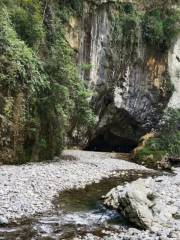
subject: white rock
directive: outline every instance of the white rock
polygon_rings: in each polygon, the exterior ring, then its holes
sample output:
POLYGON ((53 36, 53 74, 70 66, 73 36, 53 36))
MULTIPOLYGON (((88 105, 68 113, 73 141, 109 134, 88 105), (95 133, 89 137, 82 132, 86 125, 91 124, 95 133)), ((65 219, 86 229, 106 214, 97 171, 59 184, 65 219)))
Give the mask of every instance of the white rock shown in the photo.
POLYGON ((5 225, 9 223, 7 218, 3 216, 0 216, 0 225, 5 225))
POLYGON ((105 198, 104 203, 106 206, 120 210, 123 215, 130 221, 143 228, 148 228, 152 225, 153 217, 152 212, 150 208, 153 206, 153 202, 147 197, 151 195, 152 195, 152 191, 150 187, 152 180, 151 178, 145 180, 143 179, 139 179, 129 184, 129 183, 124 187, 118 187, 114 189, 113 189, 107 194, 105 198))

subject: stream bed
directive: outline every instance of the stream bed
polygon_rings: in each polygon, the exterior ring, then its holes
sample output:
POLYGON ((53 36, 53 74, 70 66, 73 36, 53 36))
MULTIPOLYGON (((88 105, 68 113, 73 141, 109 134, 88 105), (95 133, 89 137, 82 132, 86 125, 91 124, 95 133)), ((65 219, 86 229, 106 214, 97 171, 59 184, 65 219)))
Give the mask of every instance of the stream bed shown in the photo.
POLYGON ((36 240, 67 239, 72 239, 77 236, 82 236, 88 233, 96 233, 96 235, 102 236, 104 230, 120 231, 121 227, 125 228, 132 227, 121 216, 114 211, 109 210, 103 207, 101 200, 101 196, 107 193, 109 190, 118 185, 122 185, 142 177, 157 175, 157 173, 142 171, 128 170, 130 171, 122 171, 117 174, 109 178, 101 180, 100 182, 89 185, 82 189, 67 190, 59 194, 59 196, 54 199, 54 208, 53 210, 42 215, 32 217, 31 219, 24 219, 16 223, 0 227, 0 240, 36 240))

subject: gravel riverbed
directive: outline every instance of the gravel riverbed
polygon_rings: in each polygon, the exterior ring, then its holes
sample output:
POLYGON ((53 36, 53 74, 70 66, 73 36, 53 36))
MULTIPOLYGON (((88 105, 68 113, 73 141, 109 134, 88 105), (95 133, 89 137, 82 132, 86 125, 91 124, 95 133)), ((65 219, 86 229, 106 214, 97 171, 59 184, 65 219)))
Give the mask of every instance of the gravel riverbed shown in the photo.
POLYGON ((0 166, 0 224, 4 223, 25 217, 29 217, 35 214, 42 213, 51 210, 53 207, 53 202, 54 197, 64 190, 68 189, 84 187, 88 184, 99 181, 103 178, 108 177, 117 172, 115 171, 128 170, 149 170, 144 167, 130 162, 118 159, 115 154, 82 151, 78 150, 68 150, 63 152, 63 159, 56 159, 56 161, 43 163, 34 163, 18 166, 6 165, 0 166))
POLYGON ((101 233, 102 237, 97 236, 94 234, 90 233, 83 237, 79 236, 73 240, 83 239, 84 240, 180 240, 180 168, 175 168, 174 171, 175 175, 167 176, 161 176, 153 178, 153 190, 155 198, 154 201, 155 201, 154 206, 152 206, 153 211, 154 221, 152 225, 149 229, 145 230, 134 228, 130 228, 117 225, 113 226, 112 230, 103 229, 101 233))

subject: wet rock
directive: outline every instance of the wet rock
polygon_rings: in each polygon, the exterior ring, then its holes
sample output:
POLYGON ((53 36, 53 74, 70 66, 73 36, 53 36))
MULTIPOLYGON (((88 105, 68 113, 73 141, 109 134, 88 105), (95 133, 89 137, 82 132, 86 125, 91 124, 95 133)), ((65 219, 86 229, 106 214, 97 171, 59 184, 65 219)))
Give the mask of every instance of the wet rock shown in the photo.
POLYGON ((150 234, 159 234, 163 238, 168 239, 167 237, 171 229, 174 236, 180 234, 180 221, 179 217, 180 209, 180 187, 179 189, 180 170, 178 167, 175 171, 176 175, 170 175, 158 177, 154 179, 150 178, 145 180, 141 179, 131 183, 129 183, 124 186, 119 186, 111 190, 104 198, 104 204, 109 207, 117 210, 121 212, 129 221, 134 223, 138 226, 144 228, 150 228, 150 234))
POLYGON ((121 186, 111 190, 105 197, 104 204, 109 207, 114 208, 121 212, 125 218, 126 218, 131 222, 144 229, 148 228, 152 225, 153 217, 151 207, 152 207, 154 203, 150 200, 150 196, 152 196, 152 190, 150 187, 152 180, 151 178, 147 179, 149 180, 139 179, 130 184, 128 184, 124 187, 121 187, 121 186))
POLYGON ((99 181, 103 178, 110 176, 118 170, 126 170, 130 169, 139 170, 148 170, 145 168, 133 163, 114 158, 111 158, 110 154, 73 150, 68 150, 63 152, 63 159, 47 163, 35 163, 17 166, 0 166, 1 175, 0 176, 0 216, 2 216, 2 223, 6 223, 5 218, 12 220, 30 216, 39 213, 45 212, 53 208, 53 203, 52 201, 55 195, 64 190, 68 189, 84 187, 88 184, 99 181))

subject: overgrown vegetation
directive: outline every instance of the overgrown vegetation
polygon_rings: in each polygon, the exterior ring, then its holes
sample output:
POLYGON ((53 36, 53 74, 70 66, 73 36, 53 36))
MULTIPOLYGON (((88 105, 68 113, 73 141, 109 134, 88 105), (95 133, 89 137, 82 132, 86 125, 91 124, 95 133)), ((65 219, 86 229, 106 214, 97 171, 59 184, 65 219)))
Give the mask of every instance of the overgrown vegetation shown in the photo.
POLYGON ((117 41, 122 44, 122 39, 125 39, 127 44, 131 47, 133 39, 137 39, 135 37, 139 30, 141 29, 144 41, 152 48, 154 48, 163 52, 169 49, 169 48, 180 30, 180 13, 179 9, 172 7, 176 1, 166 1, 165 5, 159 3, 159 1, 153 4, 148 2, 148 6, 144 3, 147 8, 148 9, 144 12, 136 9, 132 3, 118 4, 117 2, 117 14, 114 14, 114 23, 112 31, 113 37, 112 36, 113 44, 116 45, 117 41))
POLYGON ((136 160, 140 163, 143 163, 149 167, 157 167, 158 163, 162 158, 166 156, 166 157, 170 156, 171 157, 179 157, 180 155, 180 110, 178 109, 168 109, 164 117, 160 123, 157 136, 149 139, 144 147, 138 152, 136 156, 136 160))
POLYGON ((132 3, 122 4, 117 3, 115 12, 113 12, 112 17, 111 40, 111 48, 113 52, 113 56, 112 63, 113 67, 112 70, 114 78, 114 83, 117 82, 121 83, 124 76, 125 75, 126 67, 135 55, 137 49, 139 33, 140 31, 140 23, 141 19, 139 14, 134 7, 132 3), (122 69, 120 75, 119 73, 119 69, 122 69))
POLYGON ((83 11, 83 0, 62 0, 60 1, 59 2, 59 6, 61 10, 59 13, 59 15, 63 23, 69 22, 68 21, 71 16, 82 17, 83 11))
POLYGON ((180 22, 180 14, 179 10, 173 8, 169 8, 163 9, 164 8, 160 8, 150 11, 146 12, 146 13, 143 17, 143 23, 142 21, 143 31, 143 36, 146 42, 152 47, 158 49, 162 51, 165 51, 171 46, 172 42, 175 38, 180 29, 179 20, 180 22))
POLYGON ((30 47, 36 48, 37 49, 39 45, 42 41, 45 35, 43 23, 43 17, 42 3, 41 1, 33 0, 17 0, 11 1, 7 0, 3 0, 4 4, 8 9, 11 20, 16 31, 20 38, 30 47))
POLYGON ((87 100, 90 94, 85 87, 84 82, 79 78, 76 65, 75 58, 75 54, 73 50, 69 46, 67 42, 64 37, 62 22, 58 22, 56 30, 56 36, 53 44, 51 48, 51 53, 48 62, 48 73, 51 79, 52 93, 53 102, 55 103, 56 111, 59 115, 59 119, 63 119, 64 124, 63 128, 67 133, 70 139, 72 139, 77 144, 82 140, 80 139, 83 135, 82 132, 86 132, 87 128, 92 127, 95 122, 95 118, 87 100))
POLYGON ((115 46, 120 49, 119 45, 120 43, 122 48, 123 48, 123 44, 128 44, 128 46, 131 46, 132 45, 134 40, 137 33, 140 21, 140 16, 131 3, 129 3, 127 4, 122 5, 117 4, 117 11, 114 15, 112 21, 113 22, 112 27, 112 43, 111 41, 112 46, 115 46))
POLYGON ((49 83, 43 69, 40 61, 31 49, 27 47, 23 41, 19 40, 10 20, 7 10, 3 9, 0 16, 0 90, 1 94, 0 123, 1 126, 0 131, 1 140, 0 145, 0 150, 1 152, 0 156, 2 160, 9 161, 26 158, 26 143, 30 141, 34 142, 36 141, 35 137, 30 134, 34 131, 39 131, 38 126, 41 123, 34 121, 38 119, 37 105, 40 104, 40 98, 43 91, 49 87, 49 83), (28 131, 28 137, 26 134, 28 131))
MULTIPOLYGON (((62 10, 58 2, 56 2, 57 9, 52 12, 50 25, 52 32, 51 43, 46 39, 49 29, 42 23, 45 17, 43 1, 29 0, 22 0, 8 1, 4 0, 1 2, 0 35, 0 51, 1 55, 0 62, 0 88, 1 96, 0 123, 1 127, 0 134, 1 139, 0 148, 1 161, 12 162, 22 162, 32 160, 51 159, 55 156, 60 154, 61 150, 68 144, 81 144, 83 137, 87 132, 89 128, 93 126, 95 118, 88 101, 89 93, 85 87, 84 83, 78 76, 75 59, 75 53, 70 47, 65 38, 64 29, 64 22, 62 18, 62 10), (46 59, 43 55, 44 51, 40 43, 45 40, 47 45, 45 53, 46 59), (34 53, 40 51, 39 59, 34 53)), ((65 8, 72 12, 69 16, 74 14, 74 12, 79 10, 70 1, 65 8)))
MULTIPOLYGON (((69 145, 80 145, 84 143, 89 129, 94 127, 95 121, 95 117, 89 102, 90 93, 86 88, 83 81, 79 78, 76 63, 76 53, 70 46, 65 37, 65 30, 69 20, 73 16, 81 18, 83 13, 83 0, 75 0, 71 1, 59 0, 50 1, 42 0, 2 0, 0 4, 0 115, 0 160, 8 162, 23 161, 46 159, 52 159, 55 155, 59 155, 63 148, 69 145)), ((114 53, 114 65, 118 70, 112 69, 114 76, 118 81, 124 74, 126 67, 122 64, 127 64, 134 55, 138 42, 138 34, 140 33, 141 23, 143 20, 143 36, 148 45, 157 47, 163 49, 167 49, 175 35, 177 28, 175 28, 178 15, 173 9, 161 9, 158 7, 152 10, 148 10, 144 17, 131 3, 121 4, 117 3, 116 10, 113 14, 111 46, 114 53), (122 76, 119 74, 119 69, 122 69, 122 76)), ((88 71, 92 68, 91 64, 83 64, 81 68, 88 71)))

